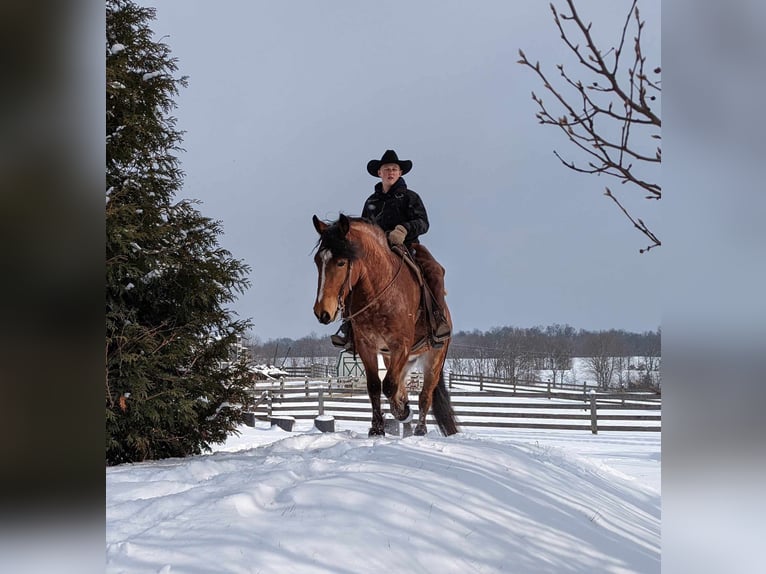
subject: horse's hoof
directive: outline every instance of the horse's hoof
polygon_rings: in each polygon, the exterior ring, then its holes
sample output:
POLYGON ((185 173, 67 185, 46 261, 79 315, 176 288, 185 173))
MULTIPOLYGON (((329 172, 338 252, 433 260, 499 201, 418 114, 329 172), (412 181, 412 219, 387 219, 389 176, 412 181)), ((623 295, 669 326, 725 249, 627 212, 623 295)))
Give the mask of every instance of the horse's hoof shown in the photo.
POLYGON ((379 436, 385 436, 385 433, 383 429, 378 429, 373 427, 369 429, 368 433, 368 437, 379 436))
POLYGON ((408 423, 412 421, 413 419, 413 413, 412 409, 410 409, 409 405, 405 405, 404 413, 402 417, 397 417, 397 421, 398 420, 402 423, 408 423))
POLYGON ((414 436, 425 436, 427 433, 427 429, 425 425, 418 424, 415 428, 413 432, 414 436))

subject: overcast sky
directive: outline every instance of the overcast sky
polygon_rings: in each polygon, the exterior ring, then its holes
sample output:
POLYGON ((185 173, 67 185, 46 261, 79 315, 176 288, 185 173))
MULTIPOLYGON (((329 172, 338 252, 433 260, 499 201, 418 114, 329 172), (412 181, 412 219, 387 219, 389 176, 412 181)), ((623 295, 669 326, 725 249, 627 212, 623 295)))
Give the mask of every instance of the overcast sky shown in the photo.
MULTIPOLYGON (((660 273, 665 247, 640 255, 647 242, 603 194, 604 188, 625 189, 616 181, 571 172, 552 154, 554 149, 571 159, 582 159, 555 128, 538 125, 531 91, 552 103, 533 71, 516 63, 520 47, 554 79, 557 62, 576 69, 559 37, 546 2, 487 0, 474 3, 441 0, 360 2, 356 0, 229 1, 223 2, 142 0, 141 4, 158 8, 153 30, 179 60, 179 74, 190 76, 177 101, 178 128, 185 131, 182 163, 186 176, 182 197, 201 199, 200 212, 223 223, 222 245, 252 267, 252 288, 233 306, 240 316, 253 318, 254 334, 263 339, 333 333, 337 325, 321 326, 312 314, 317 279, 311 253, 317 238, 310 218, 335 219, 340 212, 358 216, 377 179, 368 175, 364 166, 390 148, 415 165, 404 180, 424 199, 432 227, 421 239, 446 268, 446 288, 456 330, 488 329, 505 325, 523 327, 560 323, 586 329, 654 330, 661 325, 660 273)), ((578 1, 579 13, 594 23, 594 34, 613 45, 630 2, 578 1)), ((659 65, 660 1, 641 2, 649 67, 659 65)), ((662 239, 661 202, 637 201, 638 213, 662 239)))

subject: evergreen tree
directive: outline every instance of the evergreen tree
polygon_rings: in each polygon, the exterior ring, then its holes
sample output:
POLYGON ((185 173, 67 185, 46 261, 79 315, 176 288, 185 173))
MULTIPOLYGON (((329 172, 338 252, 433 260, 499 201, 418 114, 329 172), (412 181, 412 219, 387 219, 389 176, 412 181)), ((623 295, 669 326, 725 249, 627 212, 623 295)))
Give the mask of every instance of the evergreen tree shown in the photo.
POLYGON ((217 238, 223 232, 220 223, 204 217, 194 207, 199 202, 173 199, 182 186, 183 175, 178 160, 182 135, 171 115, 179 87, 186 85, 186 77, 174 78, 178 66, 167 45, 153 41, 149 24, 155 17, 155 9, 139 7, 129 0, 108 0, 106 4, 106 351, 106 461, 110 464, 196 454, 225 439, 241 421, 241 405, 246 403, 247 370, 245 358, 234 356, 234 348, 250 326, 249 320, 239 320, 225 307, 249 286, 247 266, 218 245, 217 238))

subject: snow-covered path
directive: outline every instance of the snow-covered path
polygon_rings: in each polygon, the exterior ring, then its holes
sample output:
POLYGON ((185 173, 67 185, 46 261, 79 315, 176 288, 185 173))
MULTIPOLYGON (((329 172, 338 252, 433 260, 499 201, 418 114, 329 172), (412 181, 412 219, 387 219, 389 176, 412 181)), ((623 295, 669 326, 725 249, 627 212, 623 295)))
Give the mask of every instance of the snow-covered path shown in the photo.
POLYGON ((367 439, 362 427, 322 435, 306 423, 291 434, 264 426, 249 428, 211 455, 115 467, 107 469, 107 572, 358 573, 380 571, 451 573, 482 572, 554 573, 581 572, 660 572, 660 439, 652 433, 617 433, 577 437, 572 433, 523 432, 493 432, 496 436, 463 433, 446 438, 433 431, 425 437, 367 439), (610 464, 610 460, 624 463, 622 468, 610 464))

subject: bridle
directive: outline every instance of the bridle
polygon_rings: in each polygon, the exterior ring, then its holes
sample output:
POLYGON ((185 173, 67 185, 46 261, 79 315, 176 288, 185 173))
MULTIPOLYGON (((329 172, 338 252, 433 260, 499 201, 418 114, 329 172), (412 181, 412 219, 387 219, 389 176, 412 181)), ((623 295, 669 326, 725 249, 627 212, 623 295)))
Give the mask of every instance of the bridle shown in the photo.
POLYGON ((393 277, 385 287, 363 307, 350 315, 344 317, 345 309, 344 299, 350 298, 352 290, 350 282, 352 263, 349 259, 347 273, 343 284, 338 294, 338 307, 341 312, 341 317, 345 320, 349 321, 356 317, 365 311, 379 299, 393 284, 397 278, 404 264, 404 259, 401 257, 399 266, 393 277), (343 298, 343 294, 347 289, 347 295, 343 298))

